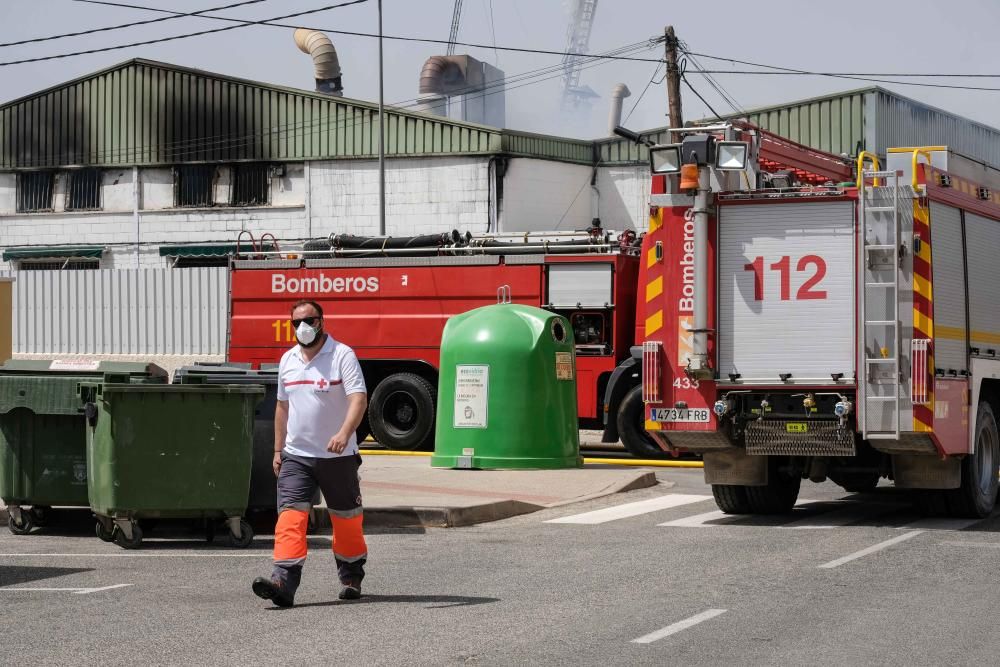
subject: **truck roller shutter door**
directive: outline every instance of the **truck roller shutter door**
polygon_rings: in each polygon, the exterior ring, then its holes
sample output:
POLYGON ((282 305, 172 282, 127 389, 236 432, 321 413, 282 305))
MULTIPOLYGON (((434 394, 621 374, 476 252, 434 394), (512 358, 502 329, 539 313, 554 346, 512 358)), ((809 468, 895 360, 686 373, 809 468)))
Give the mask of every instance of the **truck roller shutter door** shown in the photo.
POLYGON ((998 291, 998 262, 1000 262, 1000 222, 980 216, 967 213, 965 217, 967 242, 969 309, 971 346, 979 349, 981 355, 990 356, 988 350, 1000 351, 1000 291, 998 291))
MULTIPOLYGON (((933 282, 934 350, 935 367, 947 373, 967 370, 966 317, 966 294, 963 264, 963 246, 961 216, 959 209, 930 202, 930 221, 933 282)), ((993 262, 998 261, 994 255, 993 262)))

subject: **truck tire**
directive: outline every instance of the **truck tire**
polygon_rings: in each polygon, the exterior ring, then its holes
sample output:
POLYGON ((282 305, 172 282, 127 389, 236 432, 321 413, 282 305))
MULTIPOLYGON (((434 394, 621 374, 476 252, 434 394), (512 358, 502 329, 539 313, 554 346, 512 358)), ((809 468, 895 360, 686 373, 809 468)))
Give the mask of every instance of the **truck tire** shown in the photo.
POLYGON ((670 454, 662 450, 653 439, 645 430, 645 409, 642 397, 642 386, 636 386, 628 391, 620 403, 617 418, 617 424, 619 435, 623 444, 628 451, 637 458, 652 459, 672 458, 670 454))
POLYGON ((780 459, 776 457, 769 457, 768 483, 763 486, 745 486, 749 506, 752 513, 765 515, 782 514, 790 512, 794 506, 797 499, 800 487, 801 479, 796 476, 790 476, 779 470, 780 459))
POLYGON ((745 486, 731 485, 712 484, 712 490, 715 501, 719 509, 726 514, 748 514, 751 510, 745 486))
POLYGON ((435 418, 435 388, 422 377, 411 373, 398 373, 387 377, 378 384, 372 394, 368 412, 368 420, 377 442, 390 449, 415 450, 433 445, 435 418))
POLYGON ((952 516, 970 518, 987 518, 993 511, 996 504, 1000 471, 1000 439, 994 414, 989 404, 984 401, 979 404, 975 435, 975 449, 973 454, 964 458, 961 467, 962 482, 959 488, 946 492, 949 509, 952 516))

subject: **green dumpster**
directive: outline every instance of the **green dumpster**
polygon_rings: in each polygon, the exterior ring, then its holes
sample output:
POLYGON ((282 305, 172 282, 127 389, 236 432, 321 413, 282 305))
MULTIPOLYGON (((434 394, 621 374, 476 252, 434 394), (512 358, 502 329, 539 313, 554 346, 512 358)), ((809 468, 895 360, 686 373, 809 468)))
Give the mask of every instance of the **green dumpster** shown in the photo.
POLYGON ((11 360, 0 367, 0 499, 8 507, 10 531, 16 534, 26 534, 46 520, 52 507, 84 507, 88 506, 86 450, 86 429, 82 403, 77 394, 78 383, 107 378, 120 382, 166 383, 166 371, 152 364, 75 360, 11 360))
POLYGON ((274 444, 274 422, 278 376, 277 368, 257 371, 249 369, 249 364, 199 364, 180 368, 175 372, 173 382, 177 384, 228 384, 259 385, 265 390, 262 400, 255 408, 252 468, 248 499, 248 510, 253 511, 265 510, 274 511, 277 507, 276 478, 273 470, 274 444))
POLYGON ((138 548, 142 541, 139 519, 225 519, 235 546, 247 547, 254 539, 250 524, 241 517, 246 512, 251 470, 255 407, 265 394, 262 385, 148 385, 98 384, 81 386, 88 424, 87 458, 89 470, 88 489, 89 502, 98 520, 98 536, 126 548, 138 548))
POLYGON ((431 463, 433 467, 456 468, 564 468, 581 466, 576 394, 574 345, 571 328, 564 317, 541 309, 514 304, 499 304, 473 310, 448 319, 442 338, 435 449, 431 463))

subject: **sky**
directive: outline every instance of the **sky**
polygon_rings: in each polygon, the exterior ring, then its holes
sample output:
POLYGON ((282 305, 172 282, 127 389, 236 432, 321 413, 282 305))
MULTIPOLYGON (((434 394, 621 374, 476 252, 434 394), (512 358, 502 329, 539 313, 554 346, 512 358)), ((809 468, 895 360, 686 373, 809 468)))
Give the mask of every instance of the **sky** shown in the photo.
MULTIPOLYGON (((598 53, 661 36, 669 23, 692 52, 812 71, 998 74, 994 38, 1000 23, 1000 3, 982 0, 882 2, 843 0, 837 3, 748 3, 744 1, 718 0, 711 4, 665 0, 599 0, 588 51, 598 53)), ((0 102, 12 100, 137 56, 222 74, 310 90, 314 87, 310 58, 296 49, 290 28, 251 26, 217 34, 42 62, 0 66, 0 102)), ((561 79, 551 74, 512 82, 506 93, 507 127, 518 130, 590 139, 607 135, 610 92, 621 81, 633 92, 624 105, 625 125, 638 130, 667 126, 666 94, 658 62, 603 61, 582 71, 581 82, 600 94, 591 107, 571 116, 560 112, 561 79)), ((562 52, 574 0, 465 0, 458 40, 471 43, 562 52)), ((3 0, 0 44, 163 16, 146 10, 109 7, 70 0, 3 0)), ((875 85, 866 81, 810 76, 753 76, 722 73, 712 75, 742 110, 875 85)), ((0 47, 0 62, 112 46, 228 25, 211 19, 188 17, 137 27, 32 44, 0 47)), ((384 34, 445 40, 449 33, 454 0, 383 0, 384 34)), ((416 97, 421 66, 428 57, 444 53, 445 45, 385 40, 385 102, 409 102, 416 97)), ((375 38, 330 34, 342 64, 345 96, 376 101, 378 93, 378 46, 375 38)), ((883 83, 882 87, 995 127, 1000 127, 1000 91, 951 90, 883 83)), ((377 0, 284 21, 306 27, 377 33, 377 0)), ((469 54, 504 70, 508 79, 558 64, 562 56, 459 47, 456 52, 469 54)), ((683 111, 685 120, 710 117, 709 105, 723 115, 735 110, 688 61, 687 78, 708 104, 684 88, 683 111)), ((260 20, 332 4, 338 0, 267 0, 217 14, 241 19, 260 20)), ((234 0, 119 0, 128 4, 190 12, 227 4, 234 0)), ((915 81, 1000 88, 1000 77, 981 79, 920 79, 915 81)), ((699 58, 700 66, 712 70, 747 70, 745 65, 699 58)), ((663 45, 654 45, 633 55, 653 59, 662 57, 663 45)))

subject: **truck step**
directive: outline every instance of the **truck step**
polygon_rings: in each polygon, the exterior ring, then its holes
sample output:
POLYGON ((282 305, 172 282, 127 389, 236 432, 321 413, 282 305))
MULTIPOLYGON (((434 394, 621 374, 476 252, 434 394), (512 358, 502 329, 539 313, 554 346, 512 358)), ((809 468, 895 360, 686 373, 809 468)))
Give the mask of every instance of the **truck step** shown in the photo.
POLYGON ((894 251, 897 249, 895 245, 883 244, 874 244, 870 245, 866 245, 865 250, 884 251, 894 251))
POLYGON ((872 320, 871 321, 867 321, 863 322, 867 325, 876 326, 896 326, 898 321, 892 320, 872 320))
POLYGON ((897 209, 893 206, 865 206, 865 212, 887 212, 894 211, 897 209))
POLYGON ((867 287, 888 288, 897 286, 892 282, 869 282, 864 285, 867 287))
POLYGON ((866 401, 879 402, 890 402, 900 400, 900 397, 890 396, 869 396, 865 398, 866 401))

